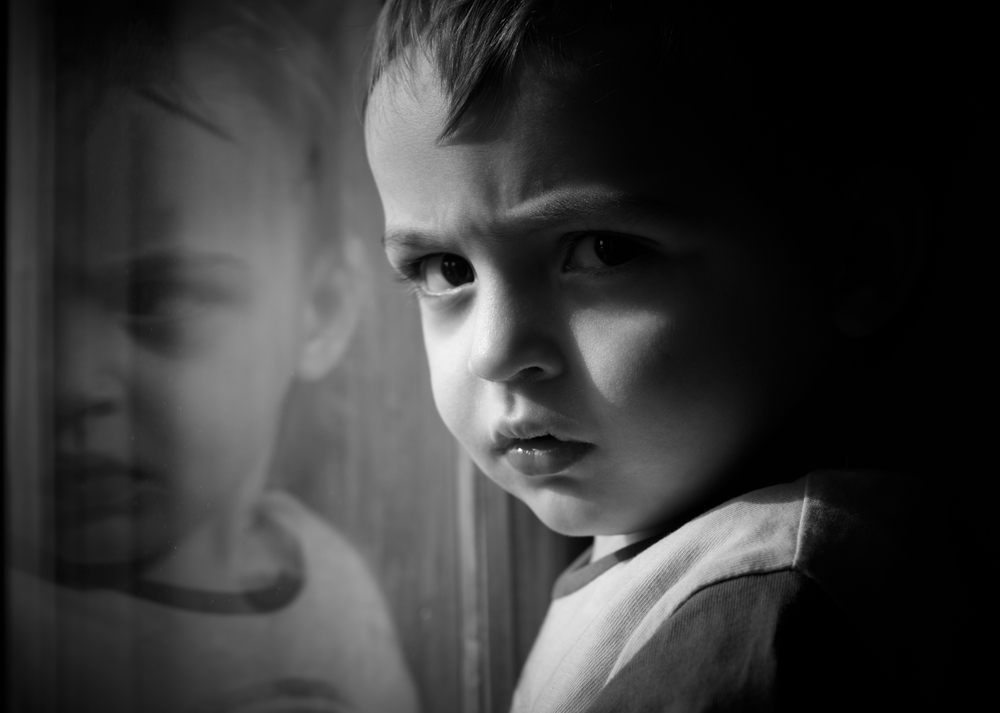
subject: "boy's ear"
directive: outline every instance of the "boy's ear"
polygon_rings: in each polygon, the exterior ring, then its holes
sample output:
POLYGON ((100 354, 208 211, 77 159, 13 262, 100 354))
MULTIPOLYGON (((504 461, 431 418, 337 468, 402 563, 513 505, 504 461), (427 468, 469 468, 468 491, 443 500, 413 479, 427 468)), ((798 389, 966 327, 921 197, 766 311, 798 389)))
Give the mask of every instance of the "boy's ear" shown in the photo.
POLYGON ((836 328, 850 339, 867 337, 878 331, 900 311, 912 295, 925 261, 929 236, 929 212, 926 207, 924 193, 916 182, 904 174, 888 167, 878 166, 869 171, 857 184, 847 206, 846 231, 838 245, 837 277, 833 306, 833 316, 836 328))
POLYGON ((356 240, 345 239, 341 256, 331 251, 314 260, 309 270, 303 329, 303 342, 296 375, 306 381, 320 379, 333 368, 346 350, 358 321, 360 302, 358 292, 359 272, 362 268, 360 246, 356 240))

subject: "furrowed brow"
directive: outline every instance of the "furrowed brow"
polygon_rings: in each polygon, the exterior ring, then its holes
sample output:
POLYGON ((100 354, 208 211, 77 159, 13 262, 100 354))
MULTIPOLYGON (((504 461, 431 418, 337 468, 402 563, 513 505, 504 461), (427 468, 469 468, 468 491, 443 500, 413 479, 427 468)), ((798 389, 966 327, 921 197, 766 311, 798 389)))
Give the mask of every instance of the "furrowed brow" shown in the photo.
MULTIPOLYGON (((514 234, 538 232, 568 224, 601 219, 625 223, 663 217, 677 219, 690 215, 691 203, 684 200, 668 201, 636 193, 598 189, 574 189, 544 194, 521 204, 513 209, 475 226, 470 226, 465 235, 479 235, 500 238, 514 234)), ((446 237, 420 229, 388 225, 381 239, 386 251, 433 253, 448 251, 451 244, 446 237)))
POLYGON ((545 195, 523 206, 509 215, 509 222, 530 229, 540 229, 565 223, 590 219, 611 218, 622 220, 638 219, 652 215, 667 215, 678 217, 689 210, 689 204, 684 201, 669 202, 640 194, 596 189, 584 189, 545 195))

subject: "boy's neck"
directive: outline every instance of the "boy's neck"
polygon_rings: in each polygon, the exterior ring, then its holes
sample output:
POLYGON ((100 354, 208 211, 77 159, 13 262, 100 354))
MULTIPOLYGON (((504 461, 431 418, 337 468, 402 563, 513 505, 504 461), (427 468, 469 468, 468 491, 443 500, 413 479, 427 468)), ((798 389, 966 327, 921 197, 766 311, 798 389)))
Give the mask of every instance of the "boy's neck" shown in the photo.
POLYGON ((593 544, 590 561, 594 562, 627 546, 640 541, 644 540, 657 534, 661 530, 653 529, 630 534, 620 535, 596 536, 593 539, 593 544))

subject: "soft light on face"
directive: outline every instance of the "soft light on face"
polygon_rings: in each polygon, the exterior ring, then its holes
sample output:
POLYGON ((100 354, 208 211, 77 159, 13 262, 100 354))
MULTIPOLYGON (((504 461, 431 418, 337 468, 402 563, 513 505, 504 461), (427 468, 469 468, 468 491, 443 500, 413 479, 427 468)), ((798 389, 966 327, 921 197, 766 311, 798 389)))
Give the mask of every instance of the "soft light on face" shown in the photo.
POLYGON ((56 469, 48 490, 54 510, 57 555, 70 561, 117 562, 172 552, 195 527, 234 517, 264 485, 286 391, 295 372, 303 335, 306 298, 306 212, 300 187, 302 167, 258 103, 221 74, 205 71, 208 123, 146 96, 118 92, 108 96, 83 150, 79 222, 61 229, 57 244, 58 288, 56 469))
POLYGON ((824 367, 824 332, 811 280, 776 229, 698 127, 697 119, 677 100, 652 101, 647 93, 576 83, 554 84, 528 71, 513 109, 497 129, 439 141, 448 101, 426 61, 411 76, 382 78, 371 99, 366 126, 369 156, 385 209, 387 257, 418 294, 435 399, 443 420, 487 475, 526 503, 554 530, 573 535, 631 535, 655 528, 726 493, 735 465, 788 415, 824 367))

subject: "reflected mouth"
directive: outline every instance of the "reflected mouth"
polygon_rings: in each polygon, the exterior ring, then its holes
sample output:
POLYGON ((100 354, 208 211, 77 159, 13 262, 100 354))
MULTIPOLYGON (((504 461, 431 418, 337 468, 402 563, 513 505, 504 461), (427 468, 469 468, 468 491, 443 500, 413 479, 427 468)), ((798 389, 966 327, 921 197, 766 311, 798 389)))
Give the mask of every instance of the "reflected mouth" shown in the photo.
POLYGON ((594 444, 578 441, 561 439, 550 434, 546 434, 527 438, 501 438, 495 450, 516 470, 525 475, 552 475, 562 472, 582 459, 594 448, 594 444))
POLYGON ((114 459, 103 456, 86 454, 69 456, 57 456, 51 490, 57 518, 61 520, 88 520, 109 515, 124 514, 135 509, 142 491, 151 481, 141 469, 127 466, 114 459))

